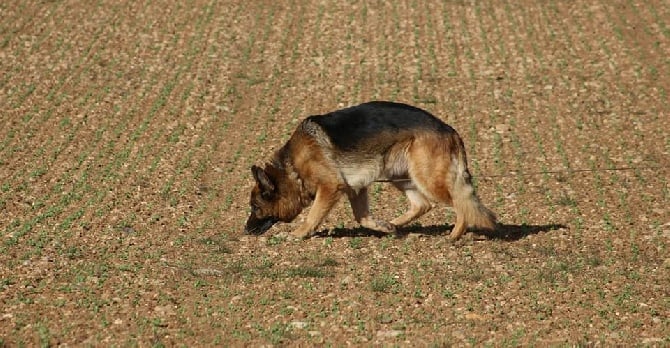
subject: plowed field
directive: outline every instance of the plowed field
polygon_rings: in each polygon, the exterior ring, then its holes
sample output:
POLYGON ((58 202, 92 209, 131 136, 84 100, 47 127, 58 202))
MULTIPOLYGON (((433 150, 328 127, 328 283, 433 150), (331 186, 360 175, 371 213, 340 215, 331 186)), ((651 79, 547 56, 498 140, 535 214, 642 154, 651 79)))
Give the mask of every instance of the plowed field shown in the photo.
MULTIPOLYGON (((670 345, 670 2, 663 0, 525 1, 234 1, 32 1, 2 0, 0 7, 0 346, 312 346, 365 346, 670 345), (357 227, 344 200, 336 206, 316 238, 294 242, 283 237, 296 225, 281 223, 259 238, 242 234, 252 180, 250 165, 262 163, 284 143, 302 118, 371 100, 392 100, 416 105, 433 113, 457 129, 466 143, 471 169, 482 201, 497 213, 502 226, 493 234, 468 233, 456 244, 447 239, 455 218, 449 207, 439 205, 406 230, 405 238, 385 237, 357 227)), ((388 184, 374 184, 370 201, 375 215, 389 220, 406 209, 406 200, 388 184)))

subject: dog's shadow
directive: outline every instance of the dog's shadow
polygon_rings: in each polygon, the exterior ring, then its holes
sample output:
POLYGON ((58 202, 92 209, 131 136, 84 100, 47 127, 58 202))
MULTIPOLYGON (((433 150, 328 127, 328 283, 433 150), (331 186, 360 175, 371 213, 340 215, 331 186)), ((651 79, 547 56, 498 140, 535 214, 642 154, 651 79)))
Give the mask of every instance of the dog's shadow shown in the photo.
MULTIPOLYGON (((562 224, 533 225, 523 224, 519 225, 503 224, 498 224, 495 231, 491 231, 472 229, 468 229, 468 232, 472 232, 477 235, 482 236, 488 239, 508 241, 516 241, 541 232, 547 232, 567 228, 567 226, 562 224)), ((429 236, 447 236, 455 225, 451 224, 425 226, 415 225, 399 228, 395 236, 399 238, 403 238, 412 233, 429 236)), ((336 228, 329 231, 322 231, 316 234, 317 237, 330 237, 334 238, 353 237, 367 237, 372 236, 381 238, 389 235, 382 232, 376 231, 361 227, 354 228, 336 228)))

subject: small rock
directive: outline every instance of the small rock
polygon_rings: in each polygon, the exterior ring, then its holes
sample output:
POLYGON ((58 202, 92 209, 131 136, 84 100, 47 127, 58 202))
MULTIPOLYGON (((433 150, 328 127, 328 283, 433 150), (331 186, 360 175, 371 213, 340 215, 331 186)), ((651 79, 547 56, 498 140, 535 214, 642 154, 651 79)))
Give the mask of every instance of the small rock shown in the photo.
POLYGON ((393 317, 389 315, 385 315, 387 316, 384 316, 378 321, 383 324, 388 324, 394 321, 393 317))
POLYGON ((347 275, 341 280, 341 284, 347 285, 353 282, 352 276, 351 275, 347 275))
POLYGON ((403 331, 399 330, 380 330, 378 331, 377 332, 377 337, 380 338, 394 338, 399 336, 403 334, 403 331))
POLYGON ((158 306, 154 307, 154 310, 158 315, 165 316, 173 315, 174 314, 174 310, 171 306, 167 305, 163 306, 158 306))
POLYGON ((453 330, 451 333, 452 337, 453 337, 459 340, 464 340, 466 337, 466 335, 464 331, 460 330, 453 330))
POLYGON ((642 340, 642 344, 645 345, 659 343, 663 342, 663 339, 661 338, 654 337, 650 337, 642 340))
POLYGON ((309 323, 302 321, 294 321, 289 324, 289 325, 294 328, 298 329, 302 329, 306 328, 309 324, 309 323))
POLYGON ((241 295, 237 295, 233 297, 232 297, 230 301, 232 303, 236 302, 242 299, 242 296, 241 295))
POLYGON ((194 273, 198 275, 213 276, 219 276, 223 274, 224 273, 220 270, 208 268, 201 268, 193 271, 194 273))
POLYGON ((416 233, 411 233, 406 236, 406 241, 409 242, 415 242, 419 240, 421 236, 420 234, 416 233))
POLYGON ((486 319, 484 316, 474 313, 467 313, 466 315, 465 313, 465 318, 469 320, 473 320, 482 321, 486 319))
POLYGON ((320 331, 308 331, 308 335, 312 338, 313 343, 315 343, 320 344, 324 342, 324 338, 321 333, 320 331))
POLYGON ((508 132, 511 130, 511 126, 510 126, 506 124, 499 124, 495 126, 495 129, 496 133, 503 134, 508 132))

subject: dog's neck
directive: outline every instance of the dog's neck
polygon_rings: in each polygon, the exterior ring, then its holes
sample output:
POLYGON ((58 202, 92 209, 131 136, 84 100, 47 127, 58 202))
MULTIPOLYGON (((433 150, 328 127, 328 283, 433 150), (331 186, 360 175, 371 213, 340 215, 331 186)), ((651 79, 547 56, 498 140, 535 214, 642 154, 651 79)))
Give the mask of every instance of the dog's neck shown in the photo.
POLYGON ((277 151, 270 165, 281 171, 285 172, 286 177, 288 178, 287 182, 292 183, 293 191, 298 194, 302 207, 307 207, 313 200, 315 196, 315 192, 308 187, 303 179, 295 169, 287 147, 283 147, 277 151))

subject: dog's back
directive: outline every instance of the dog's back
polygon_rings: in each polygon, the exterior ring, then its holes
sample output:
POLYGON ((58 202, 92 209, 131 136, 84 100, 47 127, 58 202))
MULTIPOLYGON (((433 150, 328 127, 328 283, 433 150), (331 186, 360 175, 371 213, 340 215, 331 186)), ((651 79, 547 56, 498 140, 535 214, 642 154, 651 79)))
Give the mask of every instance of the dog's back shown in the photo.
POLYGON ((384 101, 374 101, 335 111, 328 114, 308 117, 304 122, 315 122, 328 137, 336 151, 350 152, 363 151, 379 151, 407 138, 413 137, 422 132, 441 133, 451 133, 455 132, 452 128, 431 114, 419 108, 404 104, 384 101))

